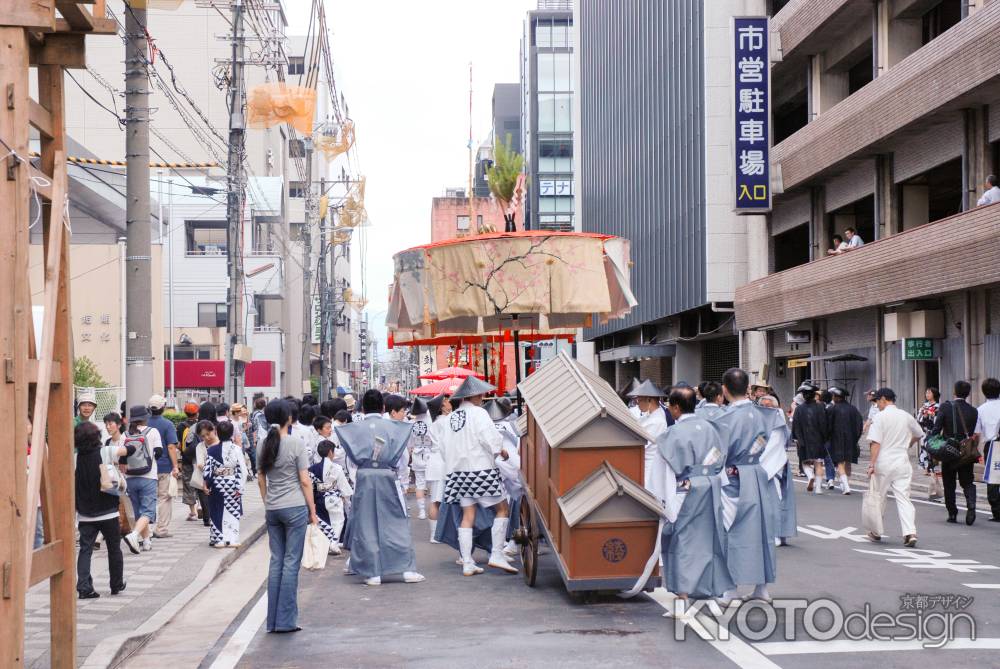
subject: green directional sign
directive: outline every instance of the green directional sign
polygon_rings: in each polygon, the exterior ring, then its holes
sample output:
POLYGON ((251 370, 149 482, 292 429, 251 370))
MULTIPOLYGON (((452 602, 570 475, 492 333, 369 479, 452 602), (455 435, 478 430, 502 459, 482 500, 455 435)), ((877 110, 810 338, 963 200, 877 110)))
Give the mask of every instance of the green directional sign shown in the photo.
POLYGON ((907 338, 903 340, 903 360, 930 360, 935 359, 933 339, 927 338, 907 338))

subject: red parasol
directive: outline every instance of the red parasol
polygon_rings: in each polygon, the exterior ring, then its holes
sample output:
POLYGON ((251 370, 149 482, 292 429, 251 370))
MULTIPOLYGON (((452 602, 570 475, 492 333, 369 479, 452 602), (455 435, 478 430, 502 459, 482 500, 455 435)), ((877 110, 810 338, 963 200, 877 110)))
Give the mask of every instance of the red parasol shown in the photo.
POLYGON ((451 377, 445 379, 434 381, 417 388, 410 391, 410 394, 420 396, 435 397, 443 393, 450 395, 459 387, 464 380, 464 377, 451 377))
POLYGON ((441 380, 453 378, 458 378, 463 379, 469 376, 475 376, 482 379, 483 375, 465 368, 455 367, 447 367, 425 374, 419 376, 420 379, 435 380, 441 380))

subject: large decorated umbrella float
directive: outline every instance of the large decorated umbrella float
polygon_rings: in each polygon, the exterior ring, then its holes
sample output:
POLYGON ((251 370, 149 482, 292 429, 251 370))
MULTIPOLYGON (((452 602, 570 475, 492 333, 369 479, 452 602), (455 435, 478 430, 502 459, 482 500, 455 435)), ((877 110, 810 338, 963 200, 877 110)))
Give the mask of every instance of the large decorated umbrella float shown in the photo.
POLYGON ((386 322, 393 337, 425 340, 454 335, 492 336, 513 330, 516 356, 520 331, 557 333, 594 325, 595 315, 600 323, 625 316, 637 303, 629 285, 629 240, 608 235, 546 231, 525 231, 480 235, 443 241, 401 251, 394 256, 395 274, 386 322))

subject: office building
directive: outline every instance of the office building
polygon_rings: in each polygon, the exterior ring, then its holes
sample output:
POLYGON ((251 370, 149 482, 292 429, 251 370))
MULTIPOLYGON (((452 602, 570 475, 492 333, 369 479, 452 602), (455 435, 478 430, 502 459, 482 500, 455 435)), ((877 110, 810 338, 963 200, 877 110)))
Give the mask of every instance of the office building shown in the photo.
POLYGON ((632 281, 638 303, 629 316, 584 331, 584 339, 592 343, 599 373, 617 388, 624 389, 633 377, 648 378, 659 384, 715 378, 741 361, 733 314, 734 290, 750 278, 754 231, 764 226, 764 216, 738 216, 733 212, 732 181, 733 115, 730 86, 734 68, 730 35, 732 18, 755 8, 763 13, 765 2, 683 0, 638 3, 579 0, 573 13, 578 131, 574 143, 577 180, 577 222, 583 231, 618 235, 631 239, 632 281))
POLYGON ((870 2, 828 1, 776 3, 771 21, 773 141, 770 164, 776 193, 758 258, 769 273, 737 289, 736 320, 746 339, 760 342, 748 355, 747 366, 767 373, 785 400, 799 381, 809 378, 848 386, 861 406, 865 389, 883 385, 894 387, 905 410, 920 406, 926 386, 938 386, 947 398, 956 379, 970 380, 976 393, 983 378, 1000 374, 1000 278, 993 252, 1000 227, 1000 208, 976 206, 987 176, 1000 170, 1000 71, 979 64, 996 62, 1000 4, 975 0, 902 0, 870 2), (843 236, 852 227, 866 243, 863 247, 832 256, 834 234, 843 236))
POLYGON ((521 47, 521 134, 528 184, 524 218, 526 228, 570 231, 577 229, 574 213, 573 132, 573 94, 575 78, 573 72, 573 3, 569 0, 539 0, 536 10, 527 13, 521 47))

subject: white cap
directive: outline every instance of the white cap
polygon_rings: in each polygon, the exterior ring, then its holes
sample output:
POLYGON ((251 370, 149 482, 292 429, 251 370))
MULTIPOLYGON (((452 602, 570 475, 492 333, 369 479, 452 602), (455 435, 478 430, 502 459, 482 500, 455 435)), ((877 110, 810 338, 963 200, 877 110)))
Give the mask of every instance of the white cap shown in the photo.
POLYGON ((92 404, 96 407, 97 406, 96 395, 93 391, 85 391, 80 394, 77 401, 77 404, 88 403, 92 404))
POLYGON ((149 398, 148 403, 148 408, 159 410, 164 408, 166 404, 166 400, 163 396, 158 394, 154 394, 149 398))

